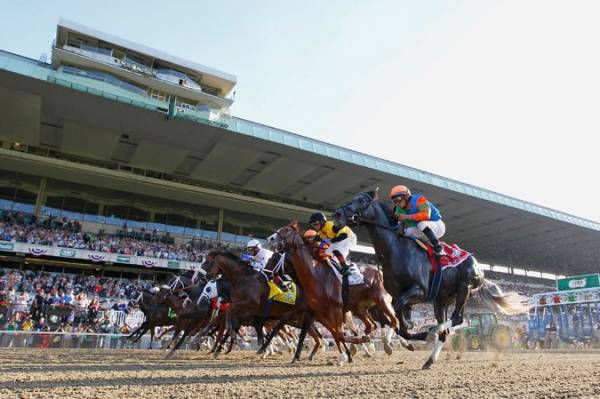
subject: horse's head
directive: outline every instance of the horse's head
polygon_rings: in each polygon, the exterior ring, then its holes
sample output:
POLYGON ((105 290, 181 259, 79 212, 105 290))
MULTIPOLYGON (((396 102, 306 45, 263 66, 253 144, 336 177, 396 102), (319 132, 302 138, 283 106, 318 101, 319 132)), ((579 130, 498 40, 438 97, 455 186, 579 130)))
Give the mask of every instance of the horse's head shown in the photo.
POLYGON ((376 213, 373 204, 378 198, 378 188, 377 190, 368 192, 363 192, 357 195, 348 203, 338 208, 333 215, 333 220, 335 224, 341 227, 348 225, 348 226, 353 227, 361 224, 361 221, 375 221, 376 217, 376 213))
POLYGON ((217 262, 217 258, 221 252, 217 250, 213 250, 206 255, 202 264, 201 268, 204 272, 207 275, 211 278, 215 278, 222 273, 221 272, 217 262))
POLYGON ((267 243, 274 251, 279 252, 283 252, 289 249, 294 246, 300 245, 304 245, 304 241, 299 233, 299 227, 297 221, 292 221, 287 225, 283 227, 278 230, 272 235, 267 238, 267 243))
POLYGON ((247 269, 247 264, 235 253, 226 249, 213 250, 207 255, 202 267, 209 277, 215 278, 222 274, 230 278, 235 271, 241 268, 247 269))

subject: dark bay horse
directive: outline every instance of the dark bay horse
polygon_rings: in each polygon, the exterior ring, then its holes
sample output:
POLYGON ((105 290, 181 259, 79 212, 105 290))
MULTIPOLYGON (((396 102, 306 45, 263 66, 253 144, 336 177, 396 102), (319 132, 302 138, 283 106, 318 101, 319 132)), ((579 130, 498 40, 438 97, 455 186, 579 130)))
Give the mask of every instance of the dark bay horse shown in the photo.
POLYGON ((321 335, 312 324, 313 319, 305 302, 301 288, 297 287, 298 296, 294 305, 284 303, 276 301, 269 301, 268 297, 270 290, 266 277, 245 263, 236 255, 228 251, 221 250, 209 253, 204 267, 210 275, 215 276, 222 273, 225 278, 231 285, 231 303, 227 312, 228 318, 228 334, 223 339, 223 343, 227 336, 235 337, 242 323, 250 323, 256 330, 260 348, 259 353, 263 353, 268 343, 263 342, 263 325, 265 321, 284 319, 289 325, 303 329, 292 363, 299 360, 304 338, 307 332, 314 339, 315 345, 308 359, 312 359, 319 349, 321 335))
MULTIPOLYGON (((407 330, 410 319, 410 305, 427 302, 432 278, 432 267, 426 252, 419 248, 413 240, 402 235, 394 225, 391 202, 377 199, 377 191, 360 193, 349 203, 337 209, 334 215, 335 223, 341 226, 348 225, 352 226, 363 225, 369 231, 376 253, 382 261, 385 287, 392 296, 394 309, 400 318, 399 335, 407 339, 426 339, 429 333, 409 334, 407 330)), ((434 350, 422 368, 430 368, 438 358, 445 342, 447 329, 451 327, 460 326, 463 322, 464 305, 468 297, 477 292, 485 304, 505 314, 521 313, 527 311, 519 295, 512 293, 504 294, 497 285, 486 279, 474 256, 470 256, 456 267, 445 269, 442 273, 442 278, 438 293, 433 300, 434 313, 438 324, 428 336, 434 340, 434 350), (447 319, 447 309, 451 302, 455 302, 455 307, 449 321, 447 319)))
POLYGON ((171 356, 183 343, 188 336, 201 328, 208 322, 209 314, 209 308, 208 303, 200 303, 200 298, 205 285, 205 280, 199 280, 199 285, 188 287, 184 290, 171 292, 163 287, 159 292, 157 302, 166 304, 175 312, 176 316, 175 330, 172 338, 166 348, 170 348, 177 339, 182 330, 184 333, 170 353, 171 356))
MULTIPOLYGON (((146 332, 150 331, 150 344, 149 348, 151 349, 154 338, 154 331, 155 327, 172 326, 176 325, 176 319, 171 316, 169 306, 163 304, 157 303, 157 295, 145 290, 139 293, 139 296, 131 302, 138 307, 144 314, 145 318, 144 322, 134 331, 130 334, 127 338, 135 342, 139 341, 146 332)), ((167 332, 166 330, 159 338, 167 332)))

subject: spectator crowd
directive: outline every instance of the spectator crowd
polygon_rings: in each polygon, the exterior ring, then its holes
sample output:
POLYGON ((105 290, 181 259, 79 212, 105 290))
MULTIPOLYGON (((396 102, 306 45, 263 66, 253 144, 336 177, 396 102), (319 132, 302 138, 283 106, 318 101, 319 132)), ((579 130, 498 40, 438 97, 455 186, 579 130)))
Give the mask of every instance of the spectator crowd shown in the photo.
POLYGON ((111 310, 125 314, 129 313, 131 300, 135 299, 141 289, 150 287, 151 283, 132 280, 81 275, 0 268, 0 330, 40 331, 117 333, 122 331, 123 325, 117 325, 110 320, 109 314, 111 310))
POLYGON ((177 244, 169 233, 161 234, 156 230, 148 232, 143 229, 139 231, 134 231, 125 225, 116 234, 109 234, 102 230, 96 233, 83 231, 80 222, 66 218, 58 219, 52 216, 45 219, 38 219, 34 215, 0 210, 0 241, 16 242, 104 252, 160 258, 172 260, 194 261, 200 261, 203 253, 217 245, 204 240, 195 239, 183 244, 177 244))

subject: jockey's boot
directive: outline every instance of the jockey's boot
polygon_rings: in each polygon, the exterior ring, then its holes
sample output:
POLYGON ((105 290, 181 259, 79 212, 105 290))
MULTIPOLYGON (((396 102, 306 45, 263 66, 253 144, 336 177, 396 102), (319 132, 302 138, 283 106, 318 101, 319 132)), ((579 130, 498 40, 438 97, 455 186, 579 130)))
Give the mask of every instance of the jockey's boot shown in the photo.
POLYGON ((340 267, 339 271, 342 276, 349 276, 351 273, 347 264, 344 256, 339 251, 335 250, 334 249, 333 253, 341 267, 340 267))
POLYGON ((441 245, 438 239, 432 230, 428 227, 427 227, 422 230, 423 232, 427 237, 431 244, 433 248, 434 255, 438 258, 445 255, 445 254, 441 245))

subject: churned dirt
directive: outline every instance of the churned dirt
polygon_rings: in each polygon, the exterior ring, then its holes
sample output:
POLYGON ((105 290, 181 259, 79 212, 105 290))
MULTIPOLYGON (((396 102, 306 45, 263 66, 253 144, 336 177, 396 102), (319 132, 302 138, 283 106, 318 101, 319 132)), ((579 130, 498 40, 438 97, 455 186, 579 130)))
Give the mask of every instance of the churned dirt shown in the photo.
POLYGON ((374 359, 367 359, 361 354, 356 355, 354 363, 341 366, 332 365, 336 358, 333 352, 322 354, 312 363, 305 360, 298 365, 289 365, 289 355, 278 355, 263 361, 251 352, 238 352, 215 359, 202 352, 181 352, 171 359, 166 360, 164 351, 110 350, 42 350, 16 349, 12 350, 0 350, 0 398, 137 398, 230 398, 280 397, 443 398, 600 398, 600 352, 593 351, 569 353, 553 352, 466 353, 458 360, 454 352, 442 353, 441 360, 432 370, 423 371, 419 369, 427 356, 427 352, 395 352, 390 358, 379 352, 374 359))

